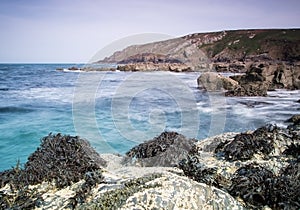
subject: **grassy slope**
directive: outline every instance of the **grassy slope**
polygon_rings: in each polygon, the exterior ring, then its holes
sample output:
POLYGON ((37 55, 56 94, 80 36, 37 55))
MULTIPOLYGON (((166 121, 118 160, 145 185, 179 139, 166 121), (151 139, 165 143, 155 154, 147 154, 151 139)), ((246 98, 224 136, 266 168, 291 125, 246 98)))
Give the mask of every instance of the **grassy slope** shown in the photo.
POLYGON ((220 40, 214 43, 200 46, 200 49, 203 49, 207 53, 209 57, 214 58, 219 54, 225 51, 228 56, 231 57, 239 58, 243 55, 247 56, 256 55, 264 53, 268 53, 270 57, 274 59, 287 60, 300 60, 300 29, 271 29, 269 30, 248 30, 226 31, 226 35, 220 40), (249 38, 253 35, 253 38, 249 38))

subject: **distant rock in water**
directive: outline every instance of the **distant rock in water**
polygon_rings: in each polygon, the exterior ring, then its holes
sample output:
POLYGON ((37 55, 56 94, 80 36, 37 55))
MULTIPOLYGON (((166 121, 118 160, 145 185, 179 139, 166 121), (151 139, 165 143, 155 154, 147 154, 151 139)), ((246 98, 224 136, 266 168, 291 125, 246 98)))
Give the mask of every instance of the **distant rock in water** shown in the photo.
POLYGON ((163 132, 163 133, 151 140, 145 142, 134 147, 126 153, 129 162, 133 162, 142 166, 148 166, 146 167, 155 166, 176 166, 181 159, 186 158, 186 156, 193 146, 196 141, 195 139, 189 139, 182 135, 175 132, 163 132))
POLYGON ((235 89, 231 90, 226 93, 227 96, 267 96, 267 91, 277 89, 283 88, 288 89, 300 89, 300 64, 275 63, 261 62, 256 63, 252 63, 245 75, 233 76, 231 78, 237 81, 240 84, 235 89))
POLYGON ((230 78, 225 77, 220 75, 220 74, 213 72, 205 72, 200 75, 197 80, 198 86, 198 88, 207 90, 208 91, 217 91, 228 90, 232 90, 238 86, 238 82, 230 78))

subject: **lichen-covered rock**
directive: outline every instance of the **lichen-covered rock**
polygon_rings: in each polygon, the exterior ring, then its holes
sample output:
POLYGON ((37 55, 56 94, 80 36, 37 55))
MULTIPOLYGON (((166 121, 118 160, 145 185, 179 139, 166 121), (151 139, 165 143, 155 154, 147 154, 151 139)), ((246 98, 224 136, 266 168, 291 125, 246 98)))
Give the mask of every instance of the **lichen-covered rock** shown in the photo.
POLYGON ((194 139, 188 139, 182 135, 175 132, 164 132, 153 139, 136 146, 126 153, 127 158, 128 156, 127 162, 139 164, 142 166, 176 166, 181 159, 185 158, 188 153, 192 148, 196 140, 194 139))
POLYGON ((153 180, 149 184, 156 186, 156 187, 143 190, 134 194, 128 198, 125 205, 121 209, 182 209, 226 209, 230 210, 237 209, 244 209, 243 205, 236 200, 227 193, 214 187, 212 187, 202 183, 198 183, 192 180, 185 177, 180 176, 173 174, 165 174, 160 178, 153 180))

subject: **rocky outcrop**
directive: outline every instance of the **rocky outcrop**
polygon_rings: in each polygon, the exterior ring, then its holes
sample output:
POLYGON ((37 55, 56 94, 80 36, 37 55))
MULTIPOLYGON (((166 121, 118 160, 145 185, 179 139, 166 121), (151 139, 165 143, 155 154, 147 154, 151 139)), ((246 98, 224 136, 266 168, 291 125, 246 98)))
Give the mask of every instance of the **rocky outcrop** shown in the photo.
POLYGON ((69 186, 73 183, 85 180, 85 184, 81 186, 83 191, 89 191, 95 184, 103 181, 102 170, 106 165, 106 161, 100 157, 98 153, 93 149, 87 141, 79 138, 80 137, 63 136, 59 134, 55 135, 50 135, 43 138, 41 145, 34 153, 29 156, 28 160, 23 170, 18 164, 15 168, 0 173, 0 186, 3 190, 0 197, 0 206, 4 209, 12 208, 17 209, 28 209, 37 206, 41 203, 45 202, 46 197, 42 194, 47 192, 38 191, 36 188, 30 186, 38 185, 44 183, 52 183, 47 185, 49 190, 54 188, 58 190, 69 186))
POLYGON ((141 53, 143 54, 132 55, 125 59, 118 62, 117 70, 124 71, 143 71, 141 72, 150 71, 164 71, 183 72, 192 71, 192 68, 186 64, 183 63, 179 60, 166 55, 150 53, 141 53))
POLYGON ((231 90, 235 89, 238 85, 238 82, 230 78, 222 76, 220 74, 213 72, 205 72, 200 75, 197 80, 198 86, 198 88, 207 90, 208 91, 214 91, 231 90))
POLYGON ((245 75, 233 76, 230 77, 235 80, 240 84, 232 90, 226 93, 227 96, 267 96, 267 91, 281 88, 290 89, 299 89, 300 75, 300 66, 297 64, 289 65, 285 63, 278 63, 280 64, 272 63, 253 63, 249 68, 245 75))
POLYGON ((147 52, 149 53, 136 54, 128 57, 118 62, 118 64, 122 64, 137 63, 144 63, 148 62, 149 63, 156 63, 154 64, 163 63, 183 63, 178 59, 172 58, 171 56, 167 55, 151 53, 147 52))
POLYGON ((149 167, 150 166, 176 166, 181 159, 185 158, 193 146, 196 141, 195 139, 188 139, 184 136, 175 132, 163 132, 162 134, 155 138, 151 140, 136 146, 126 153, 127 158, 126 162, 130 162, 130 164, 136 164, 149 167))
POLYGON ((273 209, 295 209, 299 208, 300 195, 298 190, 300 186, 299 159, 299 134, 293 130, 280 128, 272 125, 268 125, 251 132, 239 134, 225 134, 217 136, 201 142, 198 142, 187 158, 180 163, 180 167, 186 175, 199 182, 212 185, 227 191, 233 196, 237 198, 241 198, 246 204, 248 208, 262 208, 267 206, 273 209))
MULTIPOLYGON (((46 175, 45 179, 34 183, 34 185, 22 179, 22 188, 17 188, 15 184, 14 180, 19 178, 20 173, 31 173, 28 171, 16 172, 23 169, 14 168, 16 175, 7 177, 7 173, 1 173, 0 179, 12 179, 9 183, 2 183, 0 190, 0 206, 4 209, 100 209, 152 209, 156 208, 167 209, 212 209, 216 208, 225 209, 244 209, 243 205, 226 192, 203 183, 198 183, 182 175, 182 172, 178 169, 169 167, 153 167, 127 166, 123 164, 123 158, 112 154, 104 156, 105 161, 94 153, 86 141, 75 137, 56 135, 51 135, 44 138, 41 147, 29 157, 31 157, 27 165, 36 165, 35 161, 44 161, 43 170, 36 167, 36 172, 29 175, 37 176, 40 172, 42 176, 46 175), (61 186, 50 180, 64 181, 67 177, 69 180, 66 185, 61 186), (93 166, 101 164, 101 170, 96 173, 93 166), (51 173, 57 174, 55 178, 52 177, 51 173), (52 172, 46 169, 51 166, 52 172), (74 175, 79 176, 72 180, 69 178, 75 178, 74 175), (96 176, 97 173, 102 176, 96 176)), ((151 156, 155 150, 158 153, 168 152, 169 148, 182 145, 178 142, 182 140, 187 143, 182 135, 173 132, 169 133, 164 133, 156 139, 154 147, 151 147, 143 153, 135 153, 142 155, 151 156)), ((178 151, 176 149, 173 160, 177 160, 178 151)), ((161 156, 162 159, 167 156, 161 156)))
POLYGON ((117 70, 124 71, 139 71, 143 72, 158 71, 163 71, 182 72, 188 72, 192 71, 191 67, 188 66, 188 65, 180 63, 156 63, 148 62, 144 62, 142 63, 132 63, 120 65, 117 66, 117 70))

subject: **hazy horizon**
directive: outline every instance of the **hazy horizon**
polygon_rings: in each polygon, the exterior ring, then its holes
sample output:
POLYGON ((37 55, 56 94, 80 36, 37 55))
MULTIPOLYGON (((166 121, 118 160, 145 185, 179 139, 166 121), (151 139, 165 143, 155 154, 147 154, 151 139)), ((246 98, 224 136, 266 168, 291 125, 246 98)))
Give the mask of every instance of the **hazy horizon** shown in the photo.
POLYGON ((31 0, 27 1, 15 0, 1 0, 0 5, 0 25, 2 29, 0 33, 0 63, 86 63, 101 49, 115 41, 129 36, 146 33, 163 34, 175 37, 186 35, 192 33, 212 32, 225 30, 254 29, 299 28, 300 12, 299 14, 300 1, 293 0, 281 1, 273 1, 269 0, 263 1, 254 0, 238 1, 234 0, 226 1, 216 0, 207 2, 194 0, 180 1, 157 1, 140 1, 136 0, 124 1, 117 0, 109 1, 89 0, 85 1, 55 0, 45 1, 31 0))

